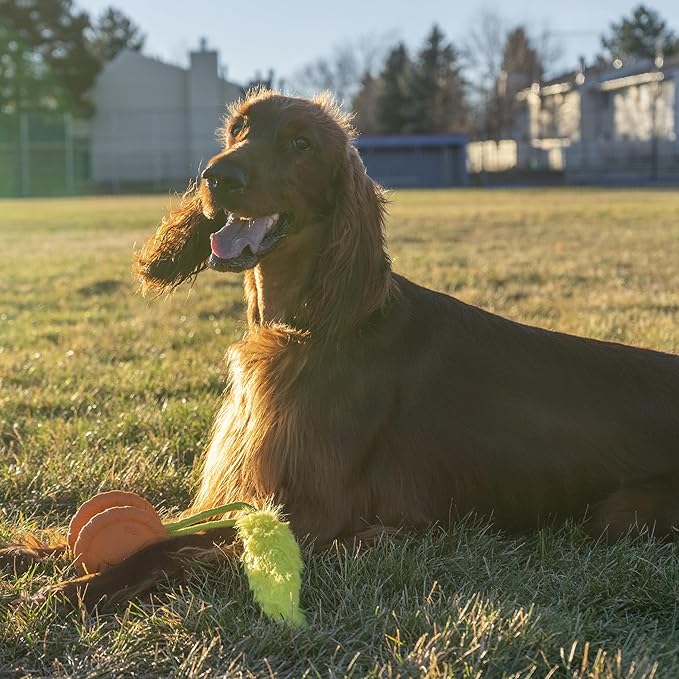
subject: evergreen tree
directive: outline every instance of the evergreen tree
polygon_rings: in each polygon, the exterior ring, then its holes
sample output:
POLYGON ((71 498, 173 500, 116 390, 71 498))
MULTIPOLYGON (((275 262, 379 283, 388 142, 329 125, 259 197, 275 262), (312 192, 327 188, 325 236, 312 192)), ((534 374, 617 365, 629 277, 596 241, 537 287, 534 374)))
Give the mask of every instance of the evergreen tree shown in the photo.
POLYGON ((100 16, 93 27, 93 35, 90 41, 93 52, 102 64, 112 60, 121 50, 126 49, 140 51, 143 47, 145 39, 138 26, 134 24, 132 20, 119 10, 113 7, 108 7, 100 16))
POLYGON ((99 62, 90 50, 85 34, 89 26, 88 14, 74 10, 71 0, 24 0, 20 3, 13 0, 0 0, 0 14, 2 21, 0 38, 0 110, 11 111, 62 108, 79 112, 88 108, 84 93, 91 87, 99 69, 99 62))
POLYGON ((611 24, 609 35, 601 37, 601 44, 612 60, 617 59, 624 61, 632 59, 653 59, 656 54, 656 48, 660 46, 666 57, 679 53, 679 40, 673 31, 669 30, 666 23, 656 11, 648 8, 642 4, 633 10, 632 16, 628 18, 623 18, 620 22, 611 24))
POLYGON ((464 129, 466 122, 465 86, 461 76, 458 53, 451 43, 446 43, 444 35, 438 26, 434 25, 419 54, 413 72, 410 94, 414 114, 410 122, 411 132, 441 132, 464 129))
POLYGON ((542 79, 543 68, 539 54, 533 47, 524 27, 519 25, 509 33, 506 40, 503 53, 502 69, 507 75, 507 91, 515 93, 534 82, 538 82, 542 79))
POLYGON ((502 56, 501 69, 496 81, 494 90, 488 98, 486 106, 486 131, 491 138, 500 139, 512 136, 514 120, 517 112, 516 94, 522 89, 528 87, 534 82, 539 82, 542 78, 543 69, 541 60, 537 50, 533 47, 524 27, 518 26, 509 32, 505 41, 502 56))
POLYGON ((352 102, 352 109, 354 113, 353 125, 363 134, 372 134, 379 131, 379 127, 376 119, 377 99, 379 86, 380 81, 372 76, 369 72, 366 72, 361 81, 360 87, 352 102))
POLYGON ((409 131, 413 118, 412 109, 411 90, 413 66, 404 43, 399 43, 389 54, 386 60, 384 68, 379 77, 378 90, 375 105, 375 120, 377 128, 381 133, 390 134, 396 134, 409 131))
POLYGON ((137 27, 119 11, 109 8, 102 16, 96 26, 92 27, 88 14, 75 8, 72 0, 0 0, 0 112, 12 113, 21 111, 54 110, 70 111, 77 114, 86 114, 92 111, 87 95, 102 65, 124 47, 140 49, 144 41, 137 27))

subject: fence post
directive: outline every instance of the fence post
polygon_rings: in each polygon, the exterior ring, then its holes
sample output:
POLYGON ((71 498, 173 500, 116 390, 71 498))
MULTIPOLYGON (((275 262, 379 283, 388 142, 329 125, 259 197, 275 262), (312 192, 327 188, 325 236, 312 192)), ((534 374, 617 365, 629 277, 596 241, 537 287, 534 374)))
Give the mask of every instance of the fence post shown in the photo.
POLYGON ((28 114, 22 111, 19 115, 19 152, 20 186, 20 192, 22 196, 28 196, 30 193, 30 150, 29 127, 28 114))
POLYGON ((75 172, 74 141, 73 118, 71 113, 67 112, 64 115, 64 128, 65 150, 65 167, 66 189, 69 194, 75 193, 75 172))

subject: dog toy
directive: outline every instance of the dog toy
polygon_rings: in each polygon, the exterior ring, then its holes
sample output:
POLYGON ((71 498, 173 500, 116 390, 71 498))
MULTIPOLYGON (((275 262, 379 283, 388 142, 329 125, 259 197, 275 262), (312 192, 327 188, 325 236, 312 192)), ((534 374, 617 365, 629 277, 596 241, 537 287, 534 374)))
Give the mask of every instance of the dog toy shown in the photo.
POLYGON ((282 520, 277 509, 272 507, 258 509, 244 502, 237 502, 210 509, 170 523, 163 523, 155 509, 147 500, 134 493, 123 491, 110 491, 96 495, 80 507, 69 524, 67 542, 79 574, 100 572, 122 561, 150 544, 175 537, 218 528, 235 527, 243 546, 241 559, 253 596, 265 614, 274 619, 282 619, 295 626, 305 626, 305 619, 299 605, 303 564, 299 547, 287 522, 282 520), (216 515, 234 511, 243 511, 238 518, 207 520, 216 515))

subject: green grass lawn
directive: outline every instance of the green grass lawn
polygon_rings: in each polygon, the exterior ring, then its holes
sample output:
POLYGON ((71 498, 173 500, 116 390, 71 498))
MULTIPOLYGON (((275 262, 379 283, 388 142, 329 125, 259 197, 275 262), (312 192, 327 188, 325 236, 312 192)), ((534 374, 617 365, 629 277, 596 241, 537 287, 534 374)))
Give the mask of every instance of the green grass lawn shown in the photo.
MULTIPOLYGON (((56 561, 18 578, 5 574, 0 581, 0 676, 254 676, 657 677, 679 677, 679 547, 637 537, 610 547, 587 540, 580 526, 555 527, 519 537, 504 535, 482 520, 473 518, 449 530, 435 529, 378 545, 305 557, 303 601, 311 626, 299 632, 265 620, 250 599, 243 574, 232 564, 197 570, 185 586, 165 589, 149 602, 136 602, 112 614, 89 615, 48 602, 38 607, 10 606, 14 597, 73 574, 67 561, 56 561)), ((64 526, 79 503, 101 489, 126 488, 147 496, 167 517, 188 506, 197 481, 194 464, 206 445, 210 423, 224 389, 224 351, 244 330, 240 277, 209 272, 168 300, 145 301, 130 273, 131 251, 150 234, 170 199, 156 196, 0 202, 0 545, 31 531, 64 526)), ((679 194, 675 191, 556 190, 402 192, 394 195, 387 234, 395 269, 417 281, 518 320, 570 332, 679 352, 679 194)))

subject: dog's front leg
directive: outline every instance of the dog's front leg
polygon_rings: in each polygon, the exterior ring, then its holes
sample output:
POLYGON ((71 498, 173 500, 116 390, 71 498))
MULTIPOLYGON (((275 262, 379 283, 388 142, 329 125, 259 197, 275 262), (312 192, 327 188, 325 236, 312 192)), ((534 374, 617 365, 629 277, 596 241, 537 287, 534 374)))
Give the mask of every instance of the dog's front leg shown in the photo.
POLYGON ((56 557, 61 556, 67 553, 67 546, 64 542, 52 545, 46 544, 32 537, 27 537, 23 543, 14 545, 0 549, 0 572, 10 574, 21 575, 30 569, 34 564, 42 562, 51 557, 56 557))

